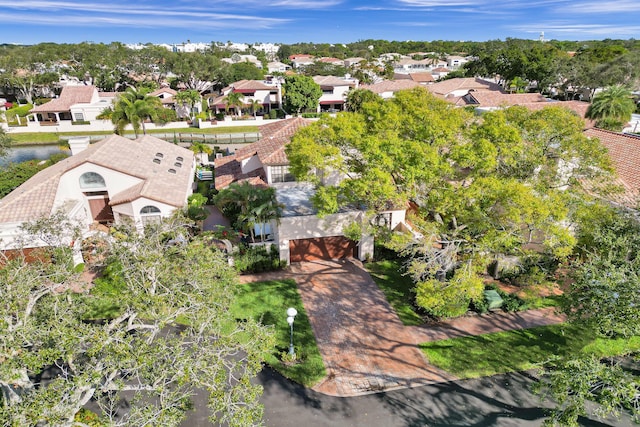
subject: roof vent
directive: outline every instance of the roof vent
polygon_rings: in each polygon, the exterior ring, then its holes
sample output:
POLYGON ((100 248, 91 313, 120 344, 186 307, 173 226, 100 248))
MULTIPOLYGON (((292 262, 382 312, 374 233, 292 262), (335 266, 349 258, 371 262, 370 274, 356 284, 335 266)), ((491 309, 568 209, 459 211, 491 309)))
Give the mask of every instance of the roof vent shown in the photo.
POLYGON ((161 159, 158 158, 154 158, 153 161, 154 163, 159 164, 161 163, 161 159))
POLYGON ((158 152, 155 156, 158 158, 162 158, 164 157, 163 153, 158 152))
POLYGON ((176 156, 176 161, 181 162, 185 161, 184 160, 183 157, 179 156, 177 158, 176 156))
POLYGON ((176 174, 176 170, 174 169, 168 169, 168 172, 174 174, 176 174))
POLYGON ((183 164, 179 162, 175 162, 174 165, 175 166, 180 168, 182 165, 183 164))

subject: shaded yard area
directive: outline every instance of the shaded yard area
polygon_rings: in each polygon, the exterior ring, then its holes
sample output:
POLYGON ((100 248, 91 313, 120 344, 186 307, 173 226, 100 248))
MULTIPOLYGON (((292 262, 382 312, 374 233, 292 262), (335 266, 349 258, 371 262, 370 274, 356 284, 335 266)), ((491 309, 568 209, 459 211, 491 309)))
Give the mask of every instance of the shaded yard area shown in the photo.
POLYGON ((629 339, 609 339, 598 337, 588 329, 569 324, 558 324, 527 329, 495 333, 423 343, 420 346, 430 363, 461 378, 474 378, 502 373, 532 369, 555 356, 567 356, 573 354, 591 354, 601 357, 617 356, 640 350, 640 336, 629 339))
MULTIPOLYGON (((383 260, 365 264, 366 268, 391 305, 398 315, 405 326, 419 326, 424 324, 429 320, 415 304, 415 286, 410 277, 402 274, 402 266, 400 261, 394 260, 383 260)), ((502 286, 499 287, 512 291, 515 295, 516 291, 524 301, 526 308, 534 308, 557 307, 561 302, 563 297, 548 291, 547 286, 533 286, 517 291, 512 287, 502 286)), ((487 284, 497 284, 496 281, 488 281, 487 284)))

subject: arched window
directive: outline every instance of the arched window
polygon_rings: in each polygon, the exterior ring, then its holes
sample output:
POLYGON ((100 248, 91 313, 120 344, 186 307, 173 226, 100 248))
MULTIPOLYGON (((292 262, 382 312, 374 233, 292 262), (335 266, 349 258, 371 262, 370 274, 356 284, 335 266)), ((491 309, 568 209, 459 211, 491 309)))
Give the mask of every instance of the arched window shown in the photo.
POLYGON ((160 209, 155 206, 147 205, 140 210, 140 214, 143 225, 160 222, 161 218, 161 213, 160 209))
POLYGON ((158 214, 161 212, 160 209, 154 206, 149 205, 144 207, 140 210, 140 214, 142 215, 149 214, 158 214))
POLYGON ((89 189, 102 188, 107 187, 104 178, 100 174, 93 172, 88 172, 81 175, 79 179, 80 188, 85 189, 89 189))

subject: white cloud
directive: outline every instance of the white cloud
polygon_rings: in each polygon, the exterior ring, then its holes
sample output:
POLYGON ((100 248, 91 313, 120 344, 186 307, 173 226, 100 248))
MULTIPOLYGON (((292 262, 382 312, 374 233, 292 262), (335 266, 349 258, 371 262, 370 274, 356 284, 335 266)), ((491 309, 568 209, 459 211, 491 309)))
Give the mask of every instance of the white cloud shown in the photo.
POLYGON ((572 3, 561 8, 561 12, 574 13, 596 14, 607 13, 623 13, 640 12, 640 1, 636 0, 615 0, 611 1, 605 1, 599 2, 593 1, 572 3))
POLYGON ((530 23, 520 26, 512 26, 511 28, 515 30, 531 33, 540 33, 540 31, 544 31, 548 38, 554 37, 554 34, 562 35, 564 37, 578 37, 585 36, 594 37, 605 36, 610 38, 634 36, 640 33, 640 25, 597 24, 588 24, 555 22, 553 23, 530 23))

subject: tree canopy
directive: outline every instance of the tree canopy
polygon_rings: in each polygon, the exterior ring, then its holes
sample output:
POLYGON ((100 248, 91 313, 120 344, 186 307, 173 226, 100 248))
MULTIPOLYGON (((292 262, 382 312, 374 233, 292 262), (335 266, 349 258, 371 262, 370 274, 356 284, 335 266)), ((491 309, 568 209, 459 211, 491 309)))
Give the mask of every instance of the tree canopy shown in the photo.
POLYGON ((322 95, 322 91, 320 87, 311 77, 299 75, 286 76, 283 87, 284 107, 289 112, 298 114, 305 110, 315 110, 318 104, 318 101, 322 95))
MULTIPOLYGON (((577 255, 572 269, 570 287, 566 293, 564 310, 570 321, 609 338, 627 339, 640 334, 640 223, 635 215, 596 202, 583 211, 576 232, 578 240, 577 255)), ((601 416, 618 415, 622 411, 630 411, 636 420, 640 418, 639 392, 640 382, 638 371, 623 364, 621 358, 604 360, 578 355, 572 355, 562 359, 553 360, 546 364, 545 376, 540 384, 541 391, 551 396, 558 404, 549 420, 549 425, 578 426, 578 417, 587 413, 587 401, 596 401, 599 405, 596 413, 601 416)))
MULTIPOLYGON (((80 292, 84 286, 78 269, 74 268, 70 247, 60 246, 41 250, 39 260, 26 264, 22 258, 4 259, 0 275, 3 288, 0 312, 0 384, 3 394, 0 416, 8 425, 72 425, 77 412, 91 400, 98 406, 105 421, 119 425, 179 425, 190 405, 189 399, 196 389, 207 391, 211 422, 234 426, 254 425, 261 420, 261 408, 257 400, 261 388, 248 382, 261 368, 262 355, 273 345, 270 332, 250 319, 239 324, 228 310, 235 297, 235 274, 221 252, 188 235, 186 218, 178 216, 159 224, 149 225, 143 237, 134 227, 119 226, 108 236, 84 243, 90 257, 87 267, 98 268, 104 273, 90 292, 80 292)), ((46 233, 49 237, 60 230, 58 218, 52 218, 28 225, 31 234, 46 233)))
POLYGON ((479 118, 436 98, 423 88, 397 93, 395 98, 381 103, 363 103, 360 113, 341 113, 335 118, 323 118, 298 132, 287 149, 292 171, 299 178, 316 183, 317 190, 313 201, 321 214, 334 213, 346 206, 365 206, 374 213, 393 207, 406 207, 410 201, 418 204, 426 248, 438 243, 455 262, 444 261, 442 251, 420 250, 420 263, 410 266, 416 279, 424 283, 436 277, 462 281, 468 285, 477 284, 476 276, 496 254, 518 254, 533 244, 543 253, 560 258, 569 255, 575 242, 570 232, 561 224, 569 219, 576 200, 587 196, 581 187, 584 180, 606 179, 611 169, 604 149, 599 142, 583 135, 583 121, 571 111, 558 107, 551 107, 532 112, 521 106, 487 113, 479 118), (336 174, 344 178, 336 185, 324 185, 322 177, 336 174), (439 268, 423 260, 430 256, 437 257, 439 268), (472 265, 463 271, 456 273, 466 261, 472 265))
POLYGON ((136 138, 141 127, 144 135, 146 133, 145 120, 150 119, 153 121, 157 120, 159 112, 163 108, 160 98, 149 95, 149 90, 144 88, 138 89, 130 87, 116 99, 113 107, 108 107, 97 117, 101 118, 110 119, 115 126, 115 133, 122 135, 127 125, 131 125, 134 131, 136 138))

